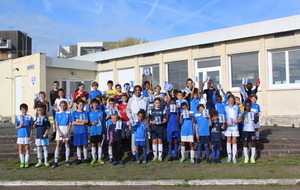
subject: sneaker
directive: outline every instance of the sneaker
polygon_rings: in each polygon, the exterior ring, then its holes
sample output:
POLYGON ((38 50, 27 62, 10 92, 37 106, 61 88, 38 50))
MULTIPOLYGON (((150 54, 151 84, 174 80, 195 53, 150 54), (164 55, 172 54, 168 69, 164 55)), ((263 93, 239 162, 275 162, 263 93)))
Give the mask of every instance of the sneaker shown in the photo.
POLYGON ((66 161, 65 164, 67 167, 70 166, 70 162, 68 161, 66 161))
POLYGON ((137 161, 136 160, 135 156, 133 156, 131 160, 133 162, 137 161))
POLYGON ((90 163, 89 159, 85 159, 84 162, 86 164, 90 164, 90 163))
POLYGON ((201 163, 201 158, 197 158, 196 161, 197 164, 201 163))
POLYGON ((232 161, 234 164, 238 162, 237 161, 236 158, 232 158, 232 161))
POLYGON ((55 161, 52 165, 52 168, 56 168, 58 165, 57 161, 56 163, 55 161))
POLYGON ((147 162, 147 160, 145 159, 141 162, 144 164, 148 163, 147 162))
POLYGON ((179 161, 179 163, 183 163, 185 160, 185 158, 181 158, 179 161))
POLYGON ((21 163, 20 166, 20 168, 24 168, 25 167, 25 163, 21 163))
POLYGON ((118 164, 118 163, 119 162, 115 161, 111 164, 114 166, 118 164))
POLYGON ((43 164, 39 162, 35 165, 36 169, 37 167, 41 167, 42 165, 43 164))
POLYGON ((82 163, 82 161, 78 159, 77 160, 75 163, 75 165, 78 165, 82 163))
POLYGON ((217 163, 217 160, 216 159, 212 159, 212 163, 217 163))
POLYGON ((114 161, 113 158, 110 158, 108 162, 111 163, 114 161))
POLYGON ((210 163, 212 162, 208 159, 206 159, 207 164, 208 163, 210 163))
POLYGON ((119 161, 118 164, 120 165, 124 165, 126 164, 122 161, 119 161))
POLYGON ((153 160, 151 161, 156 161, 158 158, 157 157, 153 157, 153 160))
POLYGON ((190 161, 191 164, 194 164, 195 163, 195 159, 193 158, 191 158, 190 161))
POLYGON ((47 167, 51 166, 50 165, 47 161, 43 164, 47 167))
POLYGON ((28 168, 29 167, 29 163, 27 162, 25 162, 25 168, 28 168))
POLYGON ((174 157, 174 161, 179 161, 179 159, 176 155, 176 157, 174 157))
POLYGON ((102 164, 106 163, 101 159, 102 158, 98 159, 98 163, 102 164))
POLYGON ((222 162, 219 157, 217 160, 216 158, 216 163, 222 163, 222 162))
POLYGON ((249 158, 245 158, 244 161, 245 165, 246 164, 249 162, 249 158))
POLYGON ((162 157, 158 157, 158 161, 162 162, 163 161, 162 157))
POLYGON ((252 159, 251 157, 250 162, 254 164, 255 163, 255 159, 253 157, 252 159))
POLYGON ((142 162, 139 160, 137 160, 136 163, 139 164, 142 162))
POLYGON ((95 163, 96 163, 96 159, 92 159, 92 161, 90 163, 91 165, 95 163))
POLYGON ((231 157, 228 157, 227 160, 227 162, 231 162, 231 157))
POLYGON ((169 157, 168 162, 172 162, 173 161, 173 157, 169 157))

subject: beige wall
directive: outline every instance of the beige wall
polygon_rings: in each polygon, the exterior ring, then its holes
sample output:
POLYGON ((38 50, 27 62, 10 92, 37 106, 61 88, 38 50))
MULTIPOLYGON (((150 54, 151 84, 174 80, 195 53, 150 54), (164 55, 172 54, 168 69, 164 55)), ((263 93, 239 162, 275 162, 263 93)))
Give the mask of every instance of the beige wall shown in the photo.
POLYGON ((2 89, 0 94, 1 104, 0 102, 1 107, 0 112, 0 116, 11 116, 13 112, 12 101, 13 103, 13 95, 12 97, 13 91, 13 84, 14 80, 13 75, 13 69, 12 65, 13 61, 12 59, 9 60, 0 62, 0 78, 2 89))

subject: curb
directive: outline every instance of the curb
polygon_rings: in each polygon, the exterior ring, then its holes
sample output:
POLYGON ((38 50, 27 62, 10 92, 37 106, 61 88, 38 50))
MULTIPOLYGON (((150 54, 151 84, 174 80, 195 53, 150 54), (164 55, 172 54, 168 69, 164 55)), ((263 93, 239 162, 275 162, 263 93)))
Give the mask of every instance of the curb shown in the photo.
POLYGON ((0 186, 82 186, 86 185, 97 186, 147 186, 151 185, 162 186, 187 185, 197 186, 220 185, 266 185, 270 184, 291 185, 295 185, 300 182, 300 179, 209 179, 205 180, 192 180, 188 181, 182 180, 133 180, 117 181, 113 180, 107 181, 63 181, 59 180, 41 181, 0 181, 0 186))

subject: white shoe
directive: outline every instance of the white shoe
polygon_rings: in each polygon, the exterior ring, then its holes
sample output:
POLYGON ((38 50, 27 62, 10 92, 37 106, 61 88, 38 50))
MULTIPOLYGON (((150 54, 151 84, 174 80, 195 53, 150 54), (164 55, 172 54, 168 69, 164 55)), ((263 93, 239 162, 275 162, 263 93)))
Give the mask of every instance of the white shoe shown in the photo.
POLYGON ((159 156, 158 161, 162 162, 163 161, 161 156, 160 158, 159 156))
POLYGON ((151 161, 156 161, 158 158, 157 157, 153 157, 153 160, 151 161))

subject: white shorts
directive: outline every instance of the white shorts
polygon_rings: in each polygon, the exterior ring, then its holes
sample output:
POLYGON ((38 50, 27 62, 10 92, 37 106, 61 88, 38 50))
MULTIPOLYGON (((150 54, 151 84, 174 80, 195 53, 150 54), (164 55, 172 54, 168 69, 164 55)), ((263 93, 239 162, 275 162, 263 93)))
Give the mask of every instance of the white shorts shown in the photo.
MULTIPOLYGON (((44 140, 42 139, 36 139, 35 142, 36 146, 46 146, 44 144, 44 140)), ((50 140, 46 139, 47 141, 48 146, 49 145, 49 141, 50 140)))
MULTIPOLYGON (((66 138, 60 137, 59 132, 56 132, 56 139, 54 140, 60 140, 65 141, 66 140, 70 140, 70 131, 68 134, 66 138)), ((67 132, 68 128, 68 126, 59 126, 59 128, 62 134, 65 134, 67 132)))
POLYGON ((186 136, 181 136, 181 141, 184 142, 194 142, 194 135, 190 135, 186 136))
POLYGON ((239 136, 239 131, 236 130, 228 131, 229 130, 225 131, 225 136, 228 137, 239 137, 240 135, 239 136))
POLYGON ((28 141, 29 138, 27 137, 19 137, 17 140, 17 144, 23 144, 21 145, 31 144, 32 142, 33 141, 28 141))
POLYGON ((254 122, 254 128, 257 129, 255 128, 260 128, 260 123, 258 122, 255 124, 254 122))

